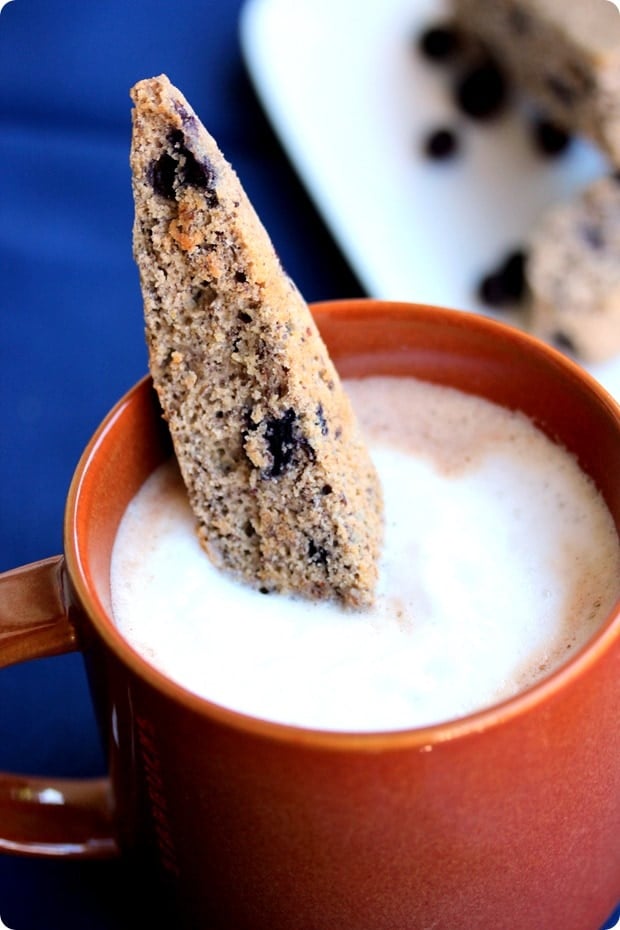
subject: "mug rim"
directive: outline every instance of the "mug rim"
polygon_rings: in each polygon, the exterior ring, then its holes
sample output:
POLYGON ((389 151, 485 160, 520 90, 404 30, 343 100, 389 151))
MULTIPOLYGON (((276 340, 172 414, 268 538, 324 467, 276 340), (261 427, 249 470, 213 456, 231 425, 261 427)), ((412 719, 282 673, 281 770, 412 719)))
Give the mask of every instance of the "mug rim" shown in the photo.
MULTIPOLYGON (((82 555, 76 518, 85 478, 97 457, 104 439, 137 393, 152 387, 151 374, 145 374, 120 397, 100 422, 83 451, 73 474, 66 501, 64 523, 64 555, 71 583, 90 622, 106 645, 131 671, 158 691, 196 713, 222 725, 245 731, 261 737, 336 750, 393 750, 416 748, 427 752, 439 744, 480 733, 524 715, 550 700, 589 670, 620 636, 620 595, 594 635, 558 668, 526 689, 488 707, 460 717, 424 726, 376 731, 325 730, 267 720, 234 710, 196 694, 149 663, 123 636, 90 583, 82 555)), ((598 381, 577 363, 540 339, 507 323, 470 311, 408 301, 393 301, 362 297, 314 302, 309 305, 313 313, 350 312, 352 308, 364 315, 386 310, 440 314, 453 323, 473 324, 481 330, 486 329, 537 352, 574 379, 578 380, 608 406, 620 424, 620 405, 598 381)))

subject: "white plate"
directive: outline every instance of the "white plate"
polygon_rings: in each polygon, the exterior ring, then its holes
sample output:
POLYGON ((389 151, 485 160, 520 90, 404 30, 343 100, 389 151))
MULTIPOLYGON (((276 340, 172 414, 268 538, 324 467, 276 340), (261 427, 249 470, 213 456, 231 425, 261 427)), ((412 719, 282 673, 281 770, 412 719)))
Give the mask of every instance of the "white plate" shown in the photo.
MULTIPOLYGON (((488 313, 475 298, 476 282, 511 249, 521 244, 546 205, 564 199, 607 168, 600 155, 585 143, 574 144, 562 158, 545 160, 535 153, 523 122, 513 113, 485 127, 461 120, 462 154, 444 163, 431 162, 421 154, 420 141, 430 129, 456 120, 444 73, 415 53, 415 38, 423 27, 446 15, 443 0, 246 0, 239 25, 244 57, 258 93, 291 160, 367 293, 376 298, 420 301, 488 313)), ((620 358, 588 369, 620 400, 620 358)))

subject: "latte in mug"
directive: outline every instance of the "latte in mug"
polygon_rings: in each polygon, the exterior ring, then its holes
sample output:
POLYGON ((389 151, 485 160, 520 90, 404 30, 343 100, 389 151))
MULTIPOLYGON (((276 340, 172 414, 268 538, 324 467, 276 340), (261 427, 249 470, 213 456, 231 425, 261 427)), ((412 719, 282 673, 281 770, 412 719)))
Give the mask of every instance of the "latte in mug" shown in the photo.
POLYGON ((612 518, 601 496, 570 454, 550 440, 523 415, 462 392, 410 378, 372 377, 345 382, 384 489, 385 535, 375 606, 364 612, 347 611, 334 604, 259 593, 213 568, 198 541, 183 484, 173 459, 154 472, 127 509, 117 535, 111 569, 113 611, 117 625, 132 646, 168 677, 211 701, 256 717, 304 727, 342 731, 386 731, 434 724, 478 711, 529 687, 566 661, 592 636, 613 606, 620 576, 620 545, 612 518))

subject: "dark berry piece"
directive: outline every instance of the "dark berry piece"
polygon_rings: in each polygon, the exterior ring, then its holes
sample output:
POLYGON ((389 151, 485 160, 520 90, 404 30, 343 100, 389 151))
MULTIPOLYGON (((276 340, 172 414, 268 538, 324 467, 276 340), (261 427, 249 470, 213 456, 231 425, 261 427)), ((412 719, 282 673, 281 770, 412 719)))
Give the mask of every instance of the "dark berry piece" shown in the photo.
POLYGON ((322 404, 318 404, 316 409, 316 413, 317 421, 319 425, 323 436, 327 436, 329 433, 329 428, 325 416, 322 404))
POLYGON ((578 89, 556 75, 549 75, 546 79, 547 86, 557 101, 566 107, 571 107, 576 101, 579 95, 578 89))
POLYGON ((175 149, 179 150, 184 146, 185 142, 185 138, 182 130, 178 129, 172 129, 168 134, 167 139, 171 146, 175 149))
POLYGON ((567 334, 562 331, 558 331, 553 334, 552 339, 553 344, 560 350, 575 354, 576 351, 575 346, 571 338, 567 334))
POLYGON ((431 132, 424 141, 423 149, 426 156, 431 159, 436 160, 443 160, 453 156, 457 153, 459 146, 458 138, 455 132, 448 128, 441 128, 431 132))
POLYGON ((189 114, 186 108, 180 102, 175 100, 173 103, 174 110, 178 113, 182 120, 185 125, 188 122, 190 118, 189 114))
POLYGON ((157 160, 153 162, 149 169, 149 181, 155 193, 169 200, 174 200, 174 182, 176 174, 176 170, 178 162, 165 152, 157 160))
POLYGON ((546 83, 548 88, 558 102, 568 108, 572 107, 576 103, 582 101, 590 95, 594 87, 592 76, 579 65, 574 64, 571 66, 567 66, 565 72, 560 78, 557 74, 546 75, 546 83))
POLYGON ((478 294, 480 301, 489 306, 496 307, 503 305, 506 301, 506 295, 502 278, 500 274, 496 273, 490 273, 482 278, 478 288, 478 294))
POLYGON ((317 564, 327 565, 328 559, 328 552, 324 547, 316 545, 313 540, 310 539, 308 549, 308 556, 310 563, 317 564))
POLYGON ((455 91, 455 97, 458 107, 469 117, 482 120, 490 118, 499 114, 507 100, 507 83, 504 74, 495 62, 490 59, 476 65, 465 73, 458 82, 455 91))
POLYGON ((581 226, 579 231, 582 239, 589 247, 597 251, 603 249, 605 245, 605 239, 601 230, 599 227, 591 223, 581 225, 581 226))
POLYGON ((554 156, 563 153, 569 146, 572 138, 570 134, 561 127, 543 118, 534 121, 532 128, 532 132, 534 143, 538 151, 544 155, 554 156))
POLYGON ((498 308, 511 303, 516 303, 522 299, 525 288, 525 278, 526 254, 523 250, 515 250, 507 255, 496 269, 483 277, 478 288, 478 295, 480 300, 489 306, 498 308))
POLYGON ((570 106, 574 102, 575 94, 574 90, 567 83, 556 76, 548 76, 546 80, 547 86, 554 96, 556 100, 566 106, 570 106))
POLYGON ((265 478, 277 478, 287 469, 296 463, 299 452, 303 450, 310 459, 314 459, 314 450, 301 431, 299 424, 299 419, 293 408, 288 408, 279 418, 273 417, 264 421, 264 438, 272 460, 271 465, 264 473, 265 478))
POLYGON ((525 271, 527 256, 523 250, 516 250, 508 255, 500 269, 500 273, 506 294, 512 301, 518 301, 522 299, 525 288, 525 271))
POLYGON ((445 25, 430 27, 422 32, 418 39, 418 47, 421 53, 428 59, 432 61, 441 62, 448 60, 455 54, 459 47, 460 43, 458 31, 454 27, 445 25))
POLYGON ((215 172, 213 166, 207 161, 199 162, 185 144, 185 139, 182 130, 172 130, 168 137, 168 141, 174 153, 165 152, 149 167, 149 180, 155 192, 170 200, 175 199, 175 188, 182 188, 188 186, 203 190, 207 193, 207 198, 210 206, 217 206, 218 200, 215 190, 215 172))
POLYGON ((273 460, 270 472, 271 477, 277 477, 291 462, 298 443, 296 436, 296 426, 297 416, 291 407, 278 419, 272 419, 267 422, 265 432, 268 448, 273 460))

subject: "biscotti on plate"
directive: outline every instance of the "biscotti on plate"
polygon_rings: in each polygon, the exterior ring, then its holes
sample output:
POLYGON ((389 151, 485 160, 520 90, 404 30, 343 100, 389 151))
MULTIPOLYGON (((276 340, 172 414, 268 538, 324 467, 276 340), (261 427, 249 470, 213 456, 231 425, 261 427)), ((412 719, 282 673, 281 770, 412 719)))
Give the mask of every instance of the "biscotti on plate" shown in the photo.
POLYGON ((131 93, 134 102, 131 165, 135 206, 134 249, 142 289, 150 370, 168 426, 203 545, 216 565, 267 592, 281 591, 313 598, 332 598, 348 606, 363 607, 372 603, 382 531, 381 492, 376 474, 341 383, 305 301, 282 268, 272 244, 234 172, 182 94, 163 75, 137 83, 131 93))
POLYGON ((620 12, 611 0, 451 0, 455 22, 462 31, 481 40, 517 85, 536 100, 548 118, 565 129, 588 137, 601 147, 615 165, 620 164, 620 12))
POLYGON ((538 336, 573 351, 581 360, 593 362, 602 361, 620 352, 620 178, 614 175, 598 179, 583 189, 575 199, 551 207, 542 217, 530 240, 526 274, 530 293, 530 328, 538 336))

